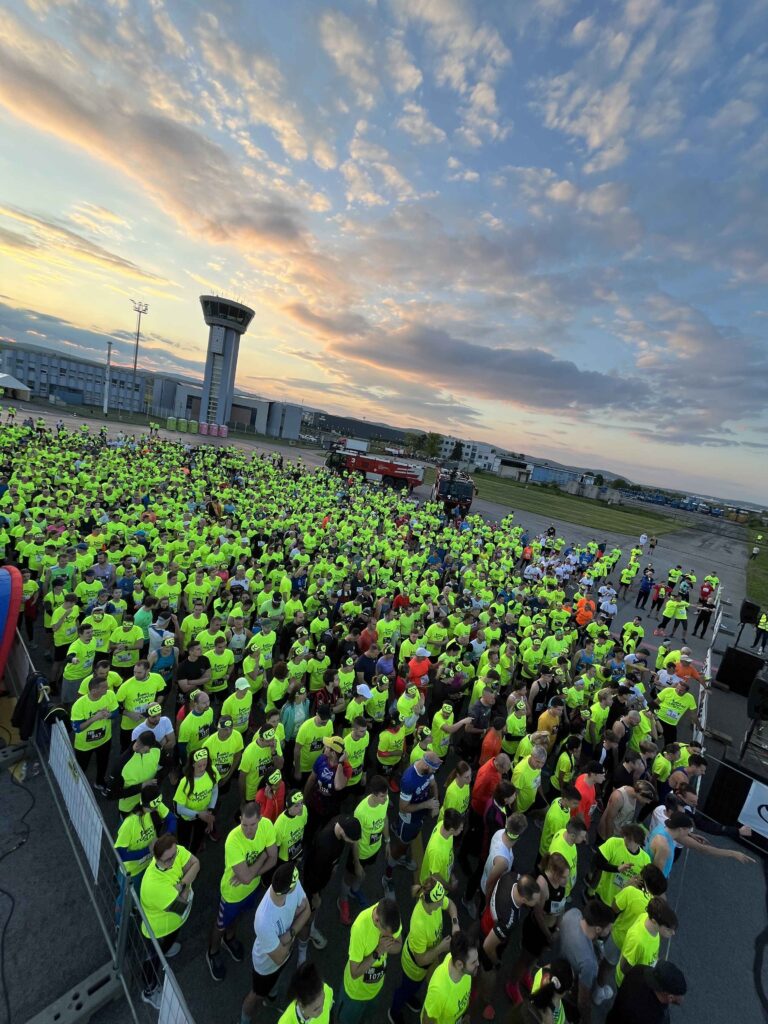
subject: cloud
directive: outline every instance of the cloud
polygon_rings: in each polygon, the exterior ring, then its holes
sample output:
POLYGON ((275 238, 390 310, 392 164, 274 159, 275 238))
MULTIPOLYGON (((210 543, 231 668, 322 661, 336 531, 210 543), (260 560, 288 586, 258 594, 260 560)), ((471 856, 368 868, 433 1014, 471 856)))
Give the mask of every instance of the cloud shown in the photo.
POLYGON ((320 44, 331 59, 342 76, 352 86, 356 102, 364 111, 374 108, 380 88, 380 83, 374 71, 372 46, 364 37, 358 26, 346 15, 338 11, 325 11, 319 19, 320 44))
POLYGON ((482 399, 491 399, 531 408, 550 407, 576 409, 605 408, 635 408, 647 402, 649 390, 642 381, 581 369, 571 361, 561 359, 541 349, 529 347, 491 346, 469 342, 426 324, 412 323, 384 333, 375 332, 364 338, 338 340, 331 343, 331 350, 340 356, 380 369, 406 375, 445 390, 458 389, 482 399))
POLYGON ((459 0, 394 0, 394 8, 401 22, 423 27, 435 57, 433 72, 437 85, 451 89, 463 98, 459 111, 461 123, 458 133, 463 142, 473 147, 480 146, 484 138, 502 140, 510 131, 510 123, 500 123, 494 83, 511 60, 511 53, 499 32, 486 22, 478 22, 467 4, 459 0))
POLYGON ((26 247, 22 245, 15 247, 34 249, 38 256, 44 251, 48 258, 71 263, 85 264, 108 273, 158 286, 169 286, 173 283, 161 276, 153 273, 95 243, 57 222, 14 207, 0 205, 0 217, 25 226, 29 229, 31 236, 23 236, 28 243, 26 247))
POLYGON ((323 315, 312 311, 304 303, 290 303, 284 307, 284 311, 302 325, 325 337, 346 337, 352 335, 364 335, 370 330, 370 326, 365 318, 359 314, 345 313, 338 315, 323 315))
POLYGON ((422 84, 423 78, 422 73, 407 50, 401 33, 391 35, 386 43, 387 67, 397 93, 402 94, 415 91, 422 84))
POLYGON ((403 107, 403 113, 395 123, 398 128, 404 132, 415 142, 423 145, 440 143, 446 140, 446 133, 430 121, 426 109, 415 102, 406 102, 403 107))

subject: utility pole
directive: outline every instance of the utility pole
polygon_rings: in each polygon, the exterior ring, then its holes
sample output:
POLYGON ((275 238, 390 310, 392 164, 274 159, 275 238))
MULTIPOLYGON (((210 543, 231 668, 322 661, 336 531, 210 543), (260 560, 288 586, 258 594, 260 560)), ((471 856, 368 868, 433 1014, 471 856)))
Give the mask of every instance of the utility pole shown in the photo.
POLYGON ((105 380, 104 384, 103 405, 103 413, 105 417, 108 415, 109 401, 109 396, 111 369, 111 358, 113 343, 111 339, 107 343, 107 359, 105 380))
MULTIPOLYGON (((133 368, 132 379, 131 398, 129 404, 129 411, 132 411, 132 404, 134 399, 137 371, 137 365, 139 349, 141 324, 141 318, 148 313, 148 304, 137 300, 131 300, 134 310, 137 314, 137 321, 133 368)), ((138 411, 142 412, 142 404, 140 401, 138 411)))

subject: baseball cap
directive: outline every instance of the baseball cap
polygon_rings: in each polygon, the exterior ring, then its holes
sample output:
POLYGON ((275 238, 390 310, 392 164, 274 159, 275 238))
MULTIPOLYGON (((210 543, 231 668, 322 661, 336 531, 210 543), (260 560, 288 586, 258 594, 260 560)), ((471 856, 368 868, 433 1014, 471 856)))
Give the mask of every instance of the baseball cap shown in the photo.
POLYGON ((235 689, 242 690, 246 690, 250 689, 250 684, 246 677, 242 676, 235 681, 235 689))
POLYGON ((674 964, 668 961, 659 961, 652 969, 648 976, 648 983, 654 991, 667 993, 672 995, 681 996, 685 995, 687 991, 687 984, 682 971, 674 964))
POLYGON ((429 657, 429 651, 423 646, 418 648, 415 652, 416 655, 420 657, 429 657))
POLYGON ((270 785, 275 786, 279 784, 282 779, 281 771, 276 769, 268 776, 267 781, 270 785))
POLYGON ((146 712, 148 716, 154 716, 162 714, 162 708, 160 704, 156 703, 152 703, 146 707, 146 712))
POLYGON ((231 728, 233 725, 233 721, 232 717, 227 715, 219 718, 218 727, 223 728, 231 728))
POLYGON ((162 644, 163 647, 171 647, 175 646, 175 637, 167 637, 163 639, 162 644))
POLYGON ((692 659, 691 655, 685 654, 681 654, 680 659, 680 661, 685 662, 692 662, 693 659, 692 659))
POLYGON ((341 754, 344 748, 344 746, 342 738, 338 736, 332 736, 323 738, 323 746, 327 749, 333 750, 336 754, 341 754))
POLYGON ((372 696, 372 692, 370 688, 367 684, 361 684, 356 687, 356 693, 361 696, 367 700, 372 696))

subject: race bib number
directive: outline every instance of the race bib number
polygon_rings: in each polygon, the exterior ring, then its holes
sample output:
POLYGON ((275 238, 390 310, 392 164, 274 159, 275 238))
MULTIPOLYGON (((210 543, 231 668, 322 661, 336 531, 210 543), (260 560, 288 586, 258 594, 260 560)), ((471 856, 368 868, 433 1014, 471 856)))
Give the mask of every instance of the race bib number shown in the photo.
POLYGON ((97 728, 87 730, 86 735, 86 741, 90 743, 96 742, 104 738, 106 734, 106 726, 102 726, 97 728))
POLYGON ((374 965, 367 970, 363 976, 363 981, 367 984, 374 984, 379 982, 384 978, 385 972, 384 965, 374 965))
POLYGON ((566 898, 558 901, 550 901, 550 913, 554 915, 558 915, 563 913, 567 902, 566 898))

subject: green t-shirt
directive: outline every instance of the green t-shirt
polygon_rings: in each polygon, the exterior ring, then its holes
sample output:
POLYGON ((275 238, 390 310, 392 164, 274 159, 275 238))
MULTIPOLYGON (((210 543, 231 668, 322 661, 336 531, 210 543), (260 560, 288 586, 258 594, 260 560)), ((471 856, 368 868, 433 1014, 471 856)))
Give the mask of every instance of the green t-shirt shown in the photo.
POLYGON ((436 824, 427 844, 419 874, 419 879, 422 885, 431 874, 437 874, 447 881, 450 879, 454 860, 454 836, 442 836, 442 828, 441 824, 436 824))
MULTIPOLYGON (((123 766, 121 772, 123 784, 126 788, 143 784, 157 778, 161 752, 159 748, 153 748, 142 754, 134 753, 123 766)), ((118 805, 120 812, 127 813, 139 804, 140 798, 140 792, 120 799, 118 805)))
POLYGON ((183 776, 177 786, 174 796, 174 800, 178 808, 185 808, 196 815, 209 808, 214 788, 218 782, 218 773, 213 769, 213 780, 207 771, 200 776, 193 776, 190 785, 183 776))
POLYGON ((142 718, 134 719, 124 713, 121 717, 121 730, 133 730, 139 721, 146 716, 146 708, 155 701, 157 694, 166 688, 165 680, 159 673, 149 672, 145 680, 139 680, 134 676, 125 681, 117 690, 117 699, 124 711, 138 713, 142 718))
MULTIPOLYGON (((185 867, 191 856, 190 852, 181 845, 177 845, 177 854, 172 865, 163 871, 153 859, 145 871, 140 890, 140 900, 150 928, 156 938, 162 938, 179 929, 186 919, 191 909, 192 901, 188 901, 182 914, 168 909, 173 905, 179 894, 176 887, 181 880, 185 867)), ((146 926, 142 923, 142 933, 149 938, 146 926)))
POLYGON ((650 863, 650 856, 642 847, 634 854, 629 851, 623 838, 619 837, 611 837, 597 848, 611 865, 629 864, 633 867, 627 872, 602 872, 595 891, 597 895, 608 907, 612 907, 616 895, 628 884, 632 877, 638 875, 644 866, 650 863))
MULTIPOLYGON (((645 926, 648 919, 647 913, 642 913, 636 921, 630 926, 622 947, 621 954, 630 966, 642 965, 649 966, 654 966, 658 959, 660 944, 660 936, 650 934, 645 926)), ((624 977, 620 962, 616 969, 616 981, 618 987, 623 983, 624 977)))
MULTIPOLYGON (((386 953, 377 956, 364 974, 355 980, 351 977, 350 962, 361 963, 377 949, 382 935, 373 920, 374 906, 361 911, 353 922, 350 933, 348 962, 345 967, 343 984, 346 995, 351 999, 362 1001, 371 1001, 377 996, 383 987, 388 957, 386 953)), ((394 937, 399 938, 403 932, 401 927, 394 937)))
POLYGON ((471 975, 463 974, 457 984, 449 975, 450 953, 435 970, 430 980, 424 1005, 424 1014, 437 1024, 457 1024, 466 1013, 469 1005, 472 980, 471 975))
MULTIPOLYGON (((329 985, 323 984, 323 1005, 320 1013, 311 1019, 311 1024, 330 1024, 331 1012, 334 1003, 333 990, 329 985)), ((288 1006, 278 1020, 278 1024, 307 1024, 304 1017, 298 1012, 297 1007, 296 1000, 294 1000, 288 1006)))
POLYGON ((212 732, 206 737, 202 744, 209 752, 210 760, 222 778, 226 778, 231 771, 236 755, 242 752, 244 745, 242 735, 234 729, 228 739, 224 740, 219 738, 218 731, 212 732))
POLYGON ((423 954, 434 948, 443 939, 443 913, 448 909, 449 901, 448 897, 444 896, 438 907, 431 914, 425 907, 424 901, 419 899, 412 912, 408 935, 401 952, 401 965, 404 974, 413 981, 422 981, 428 973, 428 968, 419 966, 413 958, 413 954, 423 954))
POLYGON ((315 761, 323 751, 323 739, 333 735, 333 724, 330 720, 317 725, 314 715, 304 721, 299 728, 296 737, 296 744, 301 747, 300 754, 299 768, 302 773, 311 771, 315 761))
POLYGON ((347 789, 351 786, 358 785, 363 777, 366 752, 370 742, 370 737, 367 731, 360 739, 353 739, 351 731, 344 736, 344 747, 347 754, 347 759, 353 771, 347 781, 347 789))
MULTIPOLYGON (((100 710, 106 710, 111 714, 118 709, 118 702, 115 693, 109 689, 104 696, 93 702, 87 694, 79 698, 73 703, 70 716, 72 724, 86 721, 100 710)), ((74 746, 76 750, 86 751, 110 743, 112 735, 112 717, 93 722, 87 729, 75 732, 74 737, 74 746)))
MULTIPOLYGON (((153 816, 150 812, 128 814, 122 822, 115 839, 115 846, 118 850, 124 849, 130 852, 146 851, 145 856, 139 859, 131 859, 123 861, 127 874, 132 877, 141 874, 147 867, 151 861, 150 845, 157 837, 153 816)), ((154 811, 162 821, 166 818, 169 812, 165 804, 161 803, 154 811)))
POLYGON ((377 854, 382 845, 384 824, 387 818, 388 806, 388 801, 378 806, 371 806, 369 798, 365 797, 357 805, 353 815, 360 821, 362 834, 358 844, 358 850, 361 861, 373 857, 377 854))
POLYGON ((299 814, 291 816, 285 810, 280 814, 275 823, 275 840, 278 846, 278 857, 280 861, 298 860, 302 854, 304 833, 308 819, 308 811, 306 806, 302 804, 302 809, 299 814))
POLYGON ((187 745, 187 754, 192 753, 203 746, 204 741, 210 733, 213 726, 213 708, 209 706, 202 714, 197 714, 191 711, 187 714, 179 725, 178 736, 178 743, 187 745))
MULTIPOLYGON (((134 624, 127 630, 121 626, 114 630, 110 637, 110 643, 128 645, 134 645, 139 641, 144 641, 143 631, 140 626, 134 624)), ((120 650, 116 649, 112 654, 112 664, 117 667, 125 668, 134 666, 139 659, 140 650, 134 646, 120 650)))
POLYGON ((249 840, 244 834, 240 825, 230 831, 225 842, 225 863, 220 885, 221 898, 228 903, 237 903, 242 901, 258 888, 262 876, 255 876, 250 883, 245 884, 237 881, 233 870, 234 866, 244 863, 248 866, 253 865, 267 848, 276 844, 275 827, 269 819, 261 816, 254 838, 249 840))
POLYGON ((646 890, 634 885, 628 885, 616 893, 614 897, 614 908, 618 911, 618 915, 614 923, 611 934, 616 946, 621 950, 623 946, 628 930, 646 910, 652 896, 646 890))

